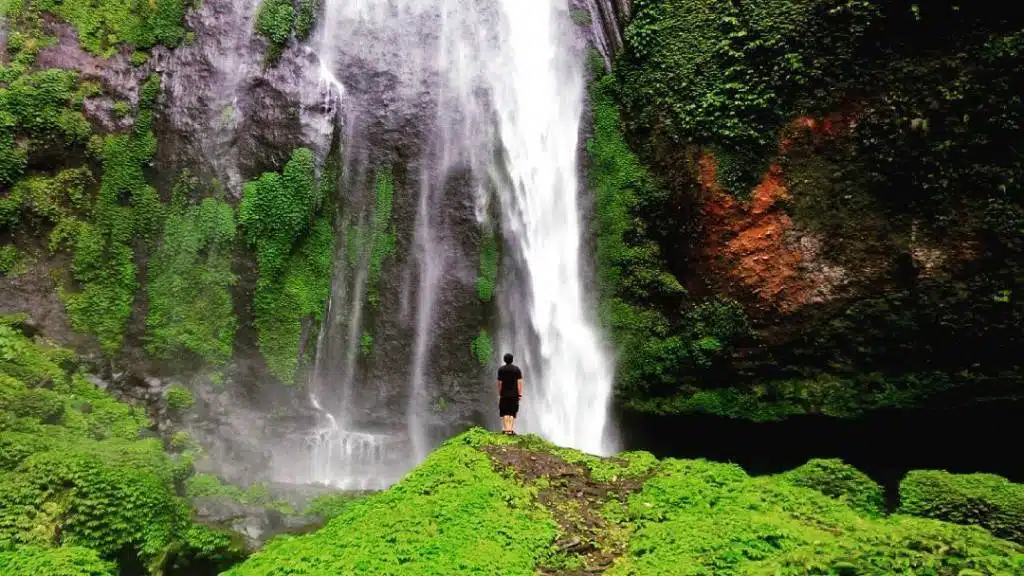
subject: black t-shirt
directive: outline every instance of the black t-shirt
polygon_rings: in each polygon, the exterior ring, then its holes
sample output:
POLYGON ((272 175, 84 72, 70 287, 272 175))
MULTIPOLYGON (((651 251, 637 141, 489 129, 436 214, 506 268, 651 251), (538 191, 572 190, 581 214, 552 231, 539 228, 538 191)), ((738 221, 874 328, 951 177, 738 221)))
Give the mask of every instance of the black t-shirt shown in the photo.
POLYGON ((506 398, 518 398, 518 380, 522 378, 522 373, 520 369, 513 364, 507 364, 500 367, 497 374, 498 380, 502 383, 501 388, 501 397, 506 398))

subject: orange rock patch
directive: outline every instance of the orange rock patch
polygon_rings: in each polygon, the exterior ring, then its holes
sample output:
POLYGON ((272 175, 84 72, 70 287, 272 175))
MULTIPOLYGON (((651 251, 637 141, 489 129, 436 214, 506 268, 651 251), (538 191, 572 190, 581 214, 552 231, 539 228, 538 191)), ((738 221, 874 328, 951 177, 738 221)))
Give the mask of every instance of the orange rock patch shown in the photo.
POLYGON ((752 192, 749 204, 741 203, 721 188, 717 181, 717 165, 712 155, 704 153, 699 160, 701 185, 707 199, 703 207, 703 219, 705 232, 705 250, 715 272, 744 288, 762 301, 781 311, 790 311, 807 302, 812 290, 801 274, 802 255, 799 249, 786 239, 786 234, 794 227, 791 218, 776 202, 789 198, 789 193, 783 182, 781 166, 773 164, 752 192))
MULTIPOLYGON (((705 200, 702 207, 705 236, 704 252, 717 277, 746 292, 762 303, 762 312, 791 312, 808 303, 828 299, 835 275, 831 279, 807 273, 809 260, 819 260, 818 251, 807 247, 819 243, 809 238, 804 243, 793 233, 794 223, 779 202, 790 198, 780 165, 774 162, 751 193, 749 202, 741 202, 722 188, 717 179, 717 163, 712 155, 706 152, 699 158, 699 179, 705 200)), ((784 154, 789 151, 796 137, 809 135, 816 143, 851 132, 856 123, 856 110, 832 113, 822 118, 798 117, 780 134, 779 153, 784 154)), ((818 270, 822 268, 823 262, 816 262, 818 270)))

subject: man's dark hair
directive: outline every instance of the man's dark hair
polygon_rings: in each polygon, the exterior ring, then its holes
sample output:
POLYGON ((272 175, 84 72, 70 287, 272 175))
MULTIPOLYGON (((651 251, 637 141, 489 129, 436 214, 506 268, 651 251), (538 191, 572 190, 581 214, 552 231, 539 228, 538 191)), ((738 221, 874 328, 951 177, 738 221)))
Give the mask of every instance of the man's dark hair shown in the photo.
POLYGON ((511 364, 513 361, 513 355, 509 353, 506 353, 503 358, 504 362, 507 364, 511 364))

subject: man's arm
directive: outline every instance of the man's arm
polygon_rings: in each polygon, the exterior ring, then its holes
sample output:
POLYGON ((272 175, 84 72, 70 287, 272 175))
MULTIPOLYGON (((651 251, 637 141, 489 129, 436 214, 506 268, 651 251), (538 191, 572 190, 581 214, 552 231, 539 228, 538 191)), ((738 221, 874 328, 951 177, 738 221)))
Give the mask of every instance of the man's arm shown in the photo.
POLYGON ((497 393, 499 397, 501 396, 502 388, 502 382, 499 378, 497 381, 497 393))
POLYGON ((524 381, 522 377, 521 377, 517 380, 518 396, 521 398, 523 394, 523 387, 524 381))

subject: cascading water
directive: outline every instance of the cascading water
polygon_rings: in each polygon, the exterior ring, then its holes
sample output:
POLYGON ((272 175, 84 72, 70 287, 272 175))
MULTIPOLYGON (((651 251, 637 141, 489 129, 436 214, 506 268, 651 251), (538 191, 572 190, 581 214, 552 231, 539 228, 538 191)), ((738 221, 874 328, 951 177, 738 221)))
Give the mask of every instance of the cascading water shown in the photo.
POLYGON ((612 448, 606 431, 613 370, 592 321, 587 318, 580 266, 580 218, 577 202, 578 186, 576 161, 583 92, 582 58, 565 48, 569 42, 564 16, 561 20, 550 2, 501 1, 504 22, 501 55, 488 76, 498 117, 508 185, 501 188, 503 223, 526 267, 529 300, 509 299, 504 323, 509 326, 501 343, 510 349, 519 349, 528 378, 535 382, 524 404, 524 429, 537 431, 554 442, 596 453, 608 453, 612 448), (536 347, 525 345, 535 340, 536 347))
MULTIPOLYGON (((445 340, 439 334, 459 286, 467 284, 467 256, 457 240, 466 225, 485 225, 496 192, 499 225, 507 248, 498 281, 500 335, 494 361, 506 350, 514 352, 528 378, 520 430, 537 432, 555 442, 596 453, 611 451, 606 428, 613 369, 590 317, 582 282, 577 163, 584 85, 581 51, 564 0, 326 0, 314 44, 328 89, 343 102, 345 173, 340 244, 374 220, 372 173, 394 160, 395 140, 402 143, 409 200, 415 200, 404 261, 405 295, 387 333, 406 362, 403 371, 392 354, 386 366, 361 367, 358 352, 370 321, 379 330, 389 302, 367 313, 369 251, 365 245, 354 257, 350 245, 339 247, 328 313, 318 337, 315 371, 310 386, 311 402, 321 414, 322 426, 309 436, 306 480, 362 489, 388 483, 424 457, 437 439, 431 401, 438 398, 440 370, 433 361, 444 349, 469 343, 445 340), (467 223, 452 215, 468 201, 473 206, 467 223)), ((493 411, 493 376, 485 382, 461 382, 462 395, 483 387, 487 413, 493 411)))

